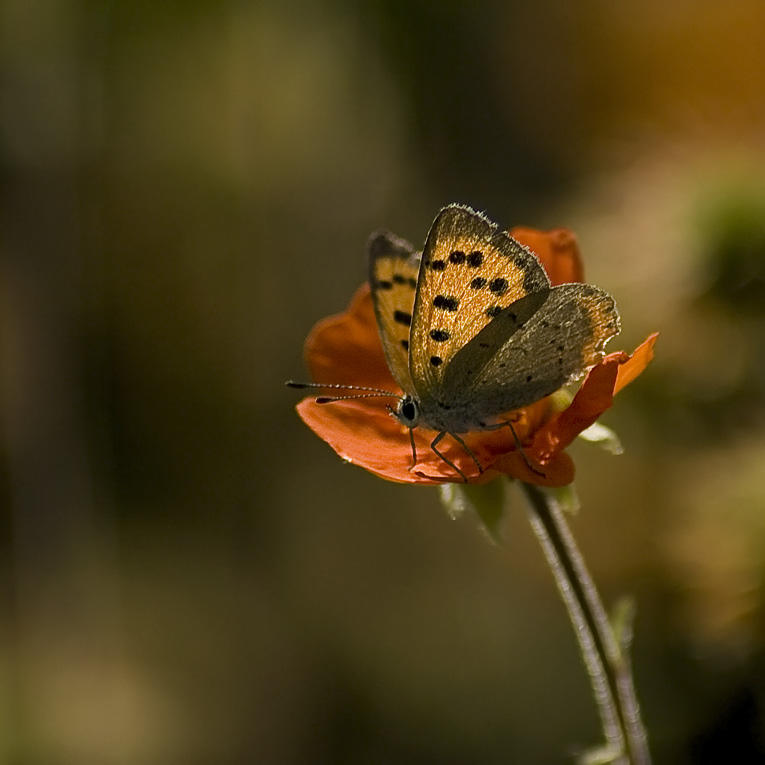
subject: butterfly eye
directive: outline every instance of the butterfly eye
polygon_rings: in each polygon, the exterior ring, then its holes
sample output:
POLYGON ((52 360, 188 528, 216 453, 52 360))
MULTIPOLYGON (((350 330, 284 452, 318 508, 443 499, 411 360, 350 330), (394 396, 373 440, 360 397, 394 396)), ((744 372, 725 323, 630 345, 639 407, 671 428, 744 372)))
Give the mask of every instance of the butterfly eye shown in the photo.
POLYGON ((420 416, 419 408, 415 400, 411 396, 407 396, 402 399, 397 411, 397 415, 400 421, 405 425, 411 428, 416 426, 420 416))

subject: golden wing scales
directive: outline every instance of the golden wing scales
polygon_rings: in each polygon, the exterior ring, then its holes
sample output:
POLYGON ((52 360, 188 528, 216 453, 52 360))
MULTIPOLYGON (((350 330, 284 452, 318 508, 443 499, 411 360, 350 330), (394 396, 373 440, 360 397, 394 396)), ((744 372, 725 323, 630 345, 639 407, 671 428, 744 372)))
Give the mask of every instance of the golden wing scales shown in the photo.
POLYGON ((369 267, 369 279, 375 312, 385 355, 394 378, 403 391, 412 394, 414 389, 409 370, 409 351, 410 331, 420 260, 419 255, 408 242, 388 232, 382 231, 371 235, 368 245, 369 267))
MULTIPOLYGON (((410 430, 421 424, 438 432, 430 448, 467 481, 464 473, 435 447, 448 433, 459 442, 481 469, 479 461, 458 434, 494 426, 507 413, 541 400, 601 361, 606 342, 619 332, 619 317, 612 297, 595 286, 576 283, 553 286, 536 256, 480 214, 464 206, 451 205, 441 210, 430 229, 421 258, 409 243, 385 231, 372 236, 369 245, 369 268, 371 292, 383 348, 392 374, 406 395, 401 398, 395 414, 410 430)), ((415 463, 414 439, 410 434, 415 463)))
POLYGON ((410 352, 410 372, 415 391, 421 399, 439 394, 447 370, 460 349, 467 345, 502 309, 530 292, 547 288, 550 284, 546 273, 534 255, 483 216, 466 207, 452 204, 441 211, 432 225, 424 248, 418 283, 411 335, 413 346, 410 352))

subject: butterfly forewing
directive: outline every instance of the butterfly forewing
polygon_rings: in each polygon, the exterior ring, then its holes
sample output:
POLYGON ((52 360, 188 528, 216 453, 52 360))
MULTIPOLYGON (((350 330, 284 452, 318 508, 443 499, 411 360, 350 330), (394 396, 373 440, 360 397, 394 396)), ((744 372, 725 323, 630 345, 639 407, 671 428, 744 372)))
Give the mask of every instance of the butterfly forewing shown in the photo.
POLYGON ((488 420, 503 413, 528 405, 552 393, 567 383, 577 378, 601 360, 606 342, 619 332, 619 319, 613 299, 601 289, 587 284, 567 284, 532 294, 510 306, 458 353, 445 376, 443 394, 458 409, 471 411, 476 418, 488 420))
POLYGON ((418 276, 420 257, 409 243, 387 232, 378 232, 370 238, 368 247, 369 261, 369 278, 375 312, 383 346, 390 369, 396 381, 404 392, 412 394, 414 390, 409 371, 409 354, 410 328, 418 276))
POLYGON ((483 216, 466 207, 452 204, 441 211, 432 225, 423 252, 413 316, 409 367, 415 390, 422 401, 439 395, 447 372, 459 350, 468 344, 506 307, 529 293, 549 288, 550 282, 544 270, 534 255, 483 216))

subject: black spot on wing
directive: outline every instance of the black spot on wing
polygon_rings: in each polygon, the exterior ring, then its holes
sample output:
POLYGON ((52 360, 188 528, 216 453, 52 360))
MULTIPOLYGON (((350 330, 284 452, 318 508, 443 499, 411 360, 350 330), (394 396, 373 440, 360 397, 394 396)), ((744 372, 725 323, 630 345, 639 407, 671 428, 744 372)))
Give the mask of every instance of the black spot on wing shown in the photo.
POLYGON ((453 296, 447 296, 439 294, 433 299, 433 307, 449 312, 454 312, 458 310, 460 300, 453 296))
POLYGON ((394 274, 392 278, 393 283, 400 285, 405 285, 415 289, 416 285, 416 280, 411 277, 407 277, 401 274, 394 274))
MULTIPOLYGON (((548 298, 551 290, 547 289, 531 293, 516 301, 506 308, 500 305, 492 305, 484 311, 490 320, 481 330, 455 353, 454 357, 444 369, 442 385, 443 390, 451 395, 465 395, 461 392, 473 384, 471 372, 479 373, 503 347, 507 345, 510 338, 540 310, 548 298)), ((515 357, 511 358, 507 353, 501 358, 497 358, 495 363, 506 362, 508 367, 517 363, 515 357)), ((524 348, 518 348, 519 352, 525 352, 524 348)), ((552 358, 556 357, 551 353, 552 358)))
POLYGON ((489 285, 489 288, 492 293, 499 295, 503 295, 507 290, 509 286, 507 279, 503 278, 494 278, 489 285))
POLYGON ((449 257, 449 261, 454 264, 463 264, 466 260, 466 256, 464 252, 460 251, 453 251, 449 257))
POLYGON ((485 287, 488 282, 486 278, 482 277, 476 277, 471 281, 470 285, 471 289, 475 290, 479 290, 485 287))
POLYGON ((395 310, 393 316, 395 322, 401 324, 405 326, 410 326, 412 318, 410 314, 406 312, 399 310, 395 310))
POLYGON ((437 342, 444 342, 448 341, 450 337, 450 333, 446 330, 442 329, 432 329, 429 334, 432 339, 437 342))
POLYGON ((467 257, 467 263, 470 267, 477 268, 481 267, 483 264, 483 253, 479 251, 472 251, 467 257))

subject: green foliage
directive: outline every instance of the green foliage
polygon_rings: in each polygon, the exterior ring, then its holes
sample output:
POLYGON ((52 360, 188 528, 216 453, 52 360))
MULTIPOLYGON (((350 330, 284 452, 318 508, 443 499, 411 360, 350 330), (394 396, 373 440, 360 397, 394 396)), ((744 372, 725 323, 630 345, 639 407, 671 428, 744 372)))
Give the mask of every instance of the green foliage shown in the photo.
POLYGON ((497 479, 484 484, 458 484, 454 483, 446 484, 440 487, 441 500, 450 516, 454 518, 469 510, 475 512, 478 517, 483 528, 493 542, 502 543, 501 528, 505 512, 505 483, 503 479, 497 479))

